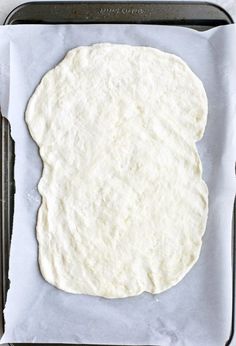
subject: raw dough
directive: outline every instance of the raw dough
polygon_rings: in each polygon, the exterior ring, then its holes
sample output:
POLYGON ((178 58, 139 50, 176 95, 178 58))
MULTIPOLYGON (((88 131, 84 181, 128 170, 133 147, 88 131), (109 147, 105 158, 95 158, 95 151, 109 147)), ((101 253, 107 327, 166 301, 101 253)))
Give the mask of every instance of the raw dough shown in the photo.
POLYGON ((208 194, 206 185, 202 179, 202 168, 195 144, 203 135, 207 114, 207 99, 202 83, 181 59, 153 48, 108 44, 98 44, 87 47, 81 47, 71 50, 60 64, 45 75, 29 102, 26 113, 26 119, 32 136, 40 148, 40 153, 44 166, 41 180, 38 186, 42 199, 37 222, 37 237, 39 244, 39 262, 42 274, 48 282, 65 291, 115 298, 137 295, 144 291, 159 293, 178 283, 198 259, 207 218, 208 194))

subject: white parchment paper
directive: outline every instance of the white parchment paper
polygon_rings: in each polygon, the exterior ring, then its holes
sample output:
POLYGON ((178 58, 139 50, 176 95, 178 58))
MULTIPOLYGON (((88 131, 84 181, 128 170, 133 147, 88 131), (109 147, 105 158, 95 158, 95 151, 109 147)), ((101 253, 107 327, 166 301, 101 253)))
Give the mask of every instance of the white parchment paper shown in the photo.
POLYGON ((12 135, 15 141, 15 175, 16 189, 13 233, 11 246, 10 267, 9 277, 11 282, 5 310, 6 329, 0 343, 19 342, 121 344, 201 346, 223 346, 230 335, 232 302, 231 289, 232 280, 231 263, 231 227, 233 200, 235 192, 234 165, 236 149, 236 26, 232 25, 221 27, 202 33, 182 28, 146 25, 21 25, 0 28, 0 104, 2 112, 10 120, 12 135), (209 114, 204 138, 197 144, 203 165, 203 175, 209 189, 209 214, 207 228, 199 261, 178 285, 159 295, 143 294, 137 297, 111 300, 98 297, 68 294, 53 287, 44 280, 39 271, 37 261, 37 242, 35 236, 35 227, 38 208, 40 204, 40 196, 37 191, 37 184, 40 178, 42 165, 36 145, 31 138, 24 120, 24 112, 28 100, 43 75, 60 61, 68 50, 77 46, 93 44, 100 42, 108 42, 150 46, 175 54, 183 58, 204 83, 209 102, 209 114))

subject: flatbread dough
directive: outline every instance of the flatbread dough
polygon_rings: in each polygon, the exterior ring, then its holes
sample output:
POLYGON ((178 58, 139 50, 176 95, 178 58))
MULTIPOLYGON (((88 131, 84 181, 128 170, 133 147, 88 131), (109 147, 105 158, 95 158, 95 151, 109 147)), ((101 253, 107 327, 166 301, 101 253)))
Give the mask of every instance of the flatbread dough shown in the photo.
POLYGON ((202 168, 195 144, 203 135, 207 114, 207 99, 202 83, 179 57, 152 48, 110 44, 97 44, 71 50, 60 64, 45 75, 30 100, 26 112, 26 119, 32 136, 38 145, 43 163, 43 173, 38 187, 42 198, 37 221, 37 237, 39 244, 39 262, 42 275, 48 282, 64 291, 117 298, 137 295, 144 291, 159 293, 178 283, 198 259, 207 218, 208 194, 206 185, 202 179, 202 168))

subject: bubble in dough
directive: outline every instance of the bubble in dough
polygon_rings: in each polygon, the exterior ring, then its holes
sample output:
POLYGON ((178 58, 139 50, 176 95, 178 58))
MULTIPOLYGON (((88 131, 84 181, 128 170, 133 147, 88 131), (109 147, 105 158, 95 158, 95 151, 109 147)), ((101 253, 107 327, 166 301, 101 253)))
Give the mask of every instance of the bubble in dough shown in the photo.
POLYGON ((39 262, 42 275, 51 284, 67 292, 102 296, 109 298, 119 298, 137 295, 143 292, 159 293, 178 283, 198 259, 207 218, 208 194, 206 185, 202 179, 202 168, 196 145, 203 135, 207 116, 207 98, 201 81, 180 58, 153 48, 106 43, 77 48, 69 51, 64 59, 53 69, 46 73, 30 100, 26 112, 26 119, 31 135, 40 148, 40 154, 43 161, 43 172, 38 187, 42 200, 37 219, 37 237, 39 245, 39 262))

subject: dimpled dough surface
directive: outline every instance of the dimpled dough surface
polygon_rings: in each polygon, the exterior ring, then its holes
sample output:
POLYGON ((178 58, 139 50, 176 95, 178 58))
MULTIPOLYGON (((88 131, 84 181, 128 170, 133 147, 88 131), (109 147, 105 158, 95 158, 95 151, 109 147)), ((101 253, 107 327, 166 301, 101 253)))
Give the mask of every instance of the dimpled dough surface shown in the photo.
POLYGON ((178 283, 198 259, 207 218, 207 188, 202 178, 202 169, 195 142, 202 137, 206 123, 207 109, 207 99, 202 83, 182 60, 176 56, 151 48, 109 44, 99 44, 91 46, 77 48, 70 51, 61 63, 45 75, 30 100, 26 112, 26 119, 32 136, 38 145, 43 163, 43 172, 38 188, 42 198, 37 221, 37 237, 39 244, 39 263, 43 277, 51 284, 67 292, 88 294, 114 298, 138 295, 144 291, 159 293, 178 283))

